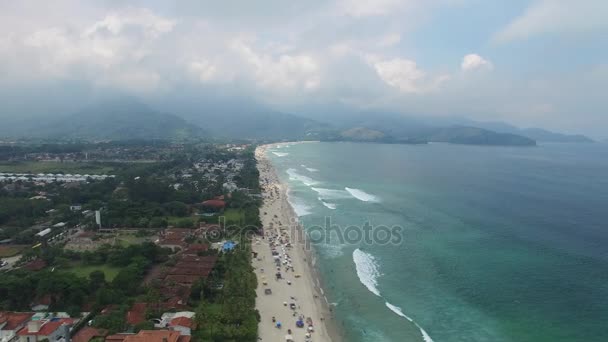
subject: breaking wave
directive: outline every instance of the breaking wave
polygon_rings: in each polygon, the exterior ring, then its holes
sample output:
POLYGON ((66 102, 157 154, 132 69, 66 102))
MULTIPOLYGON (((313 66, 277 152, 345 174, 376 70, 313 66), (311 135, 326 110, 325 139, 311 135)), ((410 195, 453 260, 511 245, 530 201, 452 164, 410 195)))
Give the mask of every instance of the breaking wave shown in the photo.
POLYGON ((343 190, 330 189, 313 187, 311 189, 316 192, 318 193, 320 199, 327 200, 342 199, 351 198, 351 196, 347 191, 343 190))
POLYGON ((287 200, 290 205, 297 216, 299 217, 311 214, 311 210, 312 208, 299 200, 294 198, 293 197, 288 195, 287 200))
POLYGON ((334 203, 330 203, 325 201, 320 197, 319 196, 319 201, 321 201, 323 205, 329 209, 335 210, 337 207, 338 206, 334 203))
MULTIPOLYGON (((381 275, 378 264, 375 259, 371 254, 364 252, 357 248, 353 253, 353 259, 355 263, 357 274, 361 282, 367 289, 378 297, 382 297, 377 287, 378 283, 378 279, 381 275)), ((429 334, 411 318, 403 313, 400 307, 398 307, 386 301, 384 305, 397 315, 406 319, 415 325, 419 330, 425 342, 433 342, 433 341, 429 334)))
POLYGON ((403 313, 400 307, 398 307, 388 302, 385 302, 385 305, 392 311, 399 316, 400 316, 406 319, 414 324, 420 331, 425 342, 433 342, 432 338, 431 338, 425 330, 417 324, 414 320, 403 313))
POLYGON ((377 296, 381 297, 380 292, 377 288, 377 278, 381 275, 379 271, 378 265, 374 257, 371 255, 358 249, 353 251, 353 260, 355 264, 357 274, 361 283, 371 292, 377 296))
POLYGON ((379 198, 375 196, 367 193, 362 190, 354 188, 345 187, 345 190, 358 200, 366 202, 379 202, 379 198))
POLYGON ((289 155, 289 153, 283 152, 271 152, 275 155, 279 157, 284 157, 288 155, 289 155))
POLYGON ((308 186, 312 186, 313 185, 318 184, 318 182, 311 178, 303 175, 298 174, 296 170, 292 168, 291 168, 286 171, 286 172, 289 176, 290 181, 291 180, 295 180, 299 181, 308 186))

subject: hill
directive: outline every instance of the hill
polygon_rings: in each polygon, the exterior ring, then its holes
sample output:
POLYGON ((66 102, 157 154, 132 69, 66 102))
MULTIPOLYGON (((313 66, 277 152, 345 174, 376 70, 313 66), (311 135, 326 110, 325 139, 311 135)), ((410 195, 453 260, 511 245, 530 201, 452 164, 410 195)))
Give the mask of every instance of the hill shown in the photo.
POLYGON ((145 105, 130 98, 121 98, 102 102, 91 105, 71 115, 55 119, 36 130, 36 135, 43 137, 56 138, 67 138, 91 140, 159 139, 180 140, 194 138, 206 135, 203 129, 175 115, 155 111, 145 105))
POLYGON ((521 134, 530 138, 534 139, 538 141, 547 142, 558 142, 581 143, 590 143, 595 142, 591 139, 583 135, 573 135, 557 133, 538 128, 528 128, 521 130, 521 134))
POLYGON ((440 128, 433 131, 427 137, 429 141, 438 142, 444 142, 458 144, 483 145, 506 146, 532 146, 536 145, 536 141, 532 139, 519 135, 508 133, 500 133, 476 127, 460 126, 451 126, 453 127, 440 128))

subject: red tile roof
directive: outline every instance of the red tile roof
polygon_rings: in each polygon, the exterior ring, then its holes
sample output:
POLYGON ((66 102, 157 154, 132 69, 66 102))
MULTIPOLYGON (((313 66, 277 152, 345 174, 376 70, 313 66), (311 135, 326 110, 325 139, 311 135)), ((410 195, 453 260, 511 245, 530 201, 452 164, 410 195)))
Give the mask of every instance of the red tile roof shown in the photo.
POLYGON ((145 321, 145 315, 147 308, 147 303, 134 303, 130 310, 127 312, 127 316, 126 319, 129 325, 136 325, 145 321))
POLYGON ((171 320, 170 323, 171 326, 179 326, 191 328, 193 327, 193 321, 191 318, 183 317, 178 317, 171 320))
POLYGON ((69 318, 60 319, 52 320, 47 322, 42 325, 39 331, 35 332, 29 332, 27 326, 22 329, 18 332, 18 335, 48 336, 57 330, 62 324, 70 325, 74 323, 74 319, 69 318))
POLYGON ((14 330, 24 325, 34 314, 29 312, 0 312, 0 324, 5 323, 7 324, 0 330, 14 330))
POLYGON ((105 342, 123 342, 128 336, 132 336, 134 334, 113 334, 115 335, 110 335, 105 338, 105 342))
POLYGON ((210 207, 218 209, 220 208, 224 208, 226 204, 223 200, 211 199, 213 200, 207 200, 203 202, 202 203, 203 206, 210 207))
POLYGON ((103 329, 97 329, 90 327, 85 327, 81 329, 71 338, 71 342, 88 342, 93 338, 107 335, 107 331, 103 329))
POLYGON ((181 334, 177 331, 161 330, 141 330, 137 335, 131 335, 124 339, 124 342, 178 342, 181 334))

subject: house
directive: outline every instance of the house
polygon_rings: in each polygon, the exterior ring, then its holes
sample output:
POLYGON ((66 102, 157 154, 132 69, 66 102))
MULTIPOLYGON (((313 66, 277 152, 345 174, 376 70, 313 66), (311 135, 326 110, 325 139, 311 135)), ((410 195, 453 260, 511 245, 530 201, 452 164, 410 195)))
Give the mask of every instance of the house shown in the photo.
POLYGON ((183 336, 190 336, 192 330, 194 326, 194 322, 192 318, 185 317, 181 316, 183 317, 176 317, 171 320, 168 325, 172 330, 177 331, 183 336))
POLYGON ((49 294, 39 298, 31 303, 31 310, 37 312, 44 311, 48 310, 52 302, 52 298, 49 294))
POLYGON ((45 340, 52 341, 64 341, 69 340, 70 328, 75 322, 75 320, 71 318, 53 318, 49 320, 37 319, 30 320, 25 327, 18 331, 18 342, 37 342, 45 340))
POLYGON ((4 342, 11 341, 16 335, 18 331, 25 327, 27 323, 32 317, 35 313, 27 312, 0 312, 0 342, 4 342))
POLYGON ((71 342, 88 342, 92 340, 94 338, 99 338, 104 337, 108 334, 107 330, 103 329, 97 329, 90 327, 85 327, 81 329, 71 338, 71 342))
POLYGON ((132 336, 135 334, 127 333, 117 333, 119 334, 115 334, 107 336, 106 335, 105 342, 123 342, 128 336, 132 336))
POLYGON ((49 234, 50 232, 51 234, 51 228, 47 228, 41 231, 36 234, 34 235, 38 237, 43 237, 49 234))
POLYGON ((225 201, 221 199, 210 199, 212 200, 207 200, 201 203, 204 208, 212 209, 213 210, 220 211, 224 209, 226 205, 225 201))
POLYGON ((145 321, 146 319, 146 311, 148 306, 147 303, 144 303, 140 302, 138 303, 134 303, 126 315, 126 320, 128 324, 134 326, 145 321))
POLYGON ((180 332, 176 331, 162 330, 142 330, 135 335, 129 335, 122 341, 127 342, 190 342, 190 336, 182 336, 180 332))
POLYGON ((82 205, 78 204, 75 204, 70 206, 70 210, 74 212, 75 211, 81 211, 82 209, 82 205))

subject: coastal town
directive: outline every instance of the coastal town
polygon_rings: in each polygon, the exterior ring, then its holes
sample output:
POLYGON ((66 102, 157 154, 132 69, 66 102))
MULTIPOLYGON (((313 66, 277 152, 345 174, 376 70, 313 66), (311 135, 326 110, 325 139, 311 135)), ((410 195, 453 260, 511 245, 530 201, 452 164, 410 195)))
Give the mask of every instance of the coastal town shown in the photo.
POLYGON ((285 193, 265 156, 266 148, 245 144, 184 144, 130 142, 106 144, 0 144, 0 341, 78 341, 163 341, 330 341, 324 322, 332 316, 321 289, 313 282, 311 256, 295 241, 291 242, 283 224, 291 220, 294 214, 286 200, 285 193))

